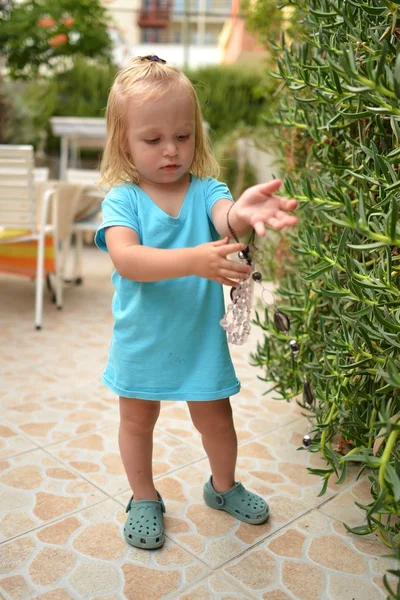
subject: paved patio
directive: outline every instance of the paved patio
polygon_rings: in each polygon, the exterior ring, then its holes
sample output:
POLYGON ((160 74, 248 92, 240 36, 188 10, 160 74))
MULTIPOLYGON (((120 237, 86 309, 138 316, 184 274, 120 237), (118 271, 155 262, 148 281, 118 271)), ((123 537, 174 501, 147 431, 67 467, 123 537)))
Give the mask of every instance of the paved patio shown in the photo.
POLYGON ((243 386, 241 393, 232 399, 240 445, 237 478, 267 499, 271 509, 270 522, 256 527, 240 523, 228 514, 207 508, 202 501, 202 486, 210 472, 198 435, 190 423, 186 403, 164 403, 156 434, 154 461, 157 486, 167 504, 167 540, 163 549, 149 552, 127 546, 120 534, 130 493, 117 448, 118 399, 99 382, 106 359, 111 329, 111 265, 107 256, 93 248, 84 248, 85 281, 82 287, 65 289, 64 310, 58 312, 46 296, 42 332, 33 330, 34 285, 23 279, 0 276, 0 323, 2 338, 0 354, 0 395, 3 419, 0 428, 1 500, 0 597, 11 600, 34 599, 49 600, 159 600, 257 599, 274 600, 380 600, 386 597, 382 582, 383 573, 394 564, 384 557, 387 550, 375 536, 359 537, 347 533, 342 523, 361 525, 364 516, 353 501, 368 502, 368 482, 356 479, 354 467, 344 485, 338 486, 332 482, 325 496, 319 497, 320 481, 306 472, 307 465, 322 465, 321 458, 298 449, 309 427, 298 406, 273 399, 274 393, 265 394, 266 384, 257 379, 257 370, 248 365, 248 353, 253 350, 260 331, 254 328, 247 346, 233 349, 234 362, 243 386))

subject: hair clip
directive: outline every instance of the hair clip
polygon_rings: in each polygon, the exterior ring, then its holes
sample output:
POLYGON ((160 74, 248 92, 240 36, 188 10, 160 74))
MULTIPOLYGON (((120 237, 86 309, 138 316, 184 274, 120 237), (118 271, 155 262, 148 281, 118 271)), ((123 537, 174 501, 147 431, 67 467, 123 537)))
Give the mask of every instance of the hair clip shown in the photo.
POLYGON ((151 62, 159 62, 165 64, 166 64, 166 62, 165 60, 160 58, 156 55, 146 55, 148 56, 140 57, 141 60, 147 60, 151 62))

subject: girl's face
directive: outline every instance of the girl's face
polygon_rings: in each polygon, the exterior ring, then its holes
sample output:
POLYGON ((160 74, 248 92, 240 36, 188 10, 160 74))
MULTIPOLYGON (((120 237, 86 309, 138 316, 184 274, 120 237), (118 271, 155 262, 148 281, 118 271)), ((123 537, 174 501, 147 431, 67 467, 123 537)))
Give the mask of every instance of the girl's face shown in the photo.
POLYGON ((168 94, 157 100, 148 100, 141 102, 129 100, 126 117, 127 121, 127 145, 131 159, 139 174, 139 183, 149 182, 159 184, 174 183, 185 180, 194 157, 195 139, 195 109, 194 104, 188 93, 182 89, 182 93, 168 94))

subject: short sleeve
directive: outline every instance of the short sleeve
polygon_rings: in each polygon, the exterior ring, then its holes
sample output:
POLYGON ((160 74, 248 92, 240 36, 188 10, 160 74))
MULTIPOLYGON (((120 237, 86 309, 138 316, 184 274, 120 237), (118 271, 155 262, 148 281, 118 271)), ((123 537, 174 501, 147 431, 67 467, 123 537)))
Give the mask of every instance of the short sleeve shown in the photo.
POLYGON ((102 223, 95 235, 94 240, 99 249, 107 252, 107 247, 105 237, 105 228, 112 226, 123 226, 128 227, 134 230, 141 236, 140 227, 137 211, 137 196, 134 190, 126 185, 121 185, 109 191, 102 203, 102 223))
POLYGON ((207 186, 205 192, 205 196, 207 215, 212 223, 212 209, 214 205, 218 200, 223 199, 228 199, 233 201, 233 198, 226 184, 219 181, 213 178, 209 178, 207 181, 207 186))

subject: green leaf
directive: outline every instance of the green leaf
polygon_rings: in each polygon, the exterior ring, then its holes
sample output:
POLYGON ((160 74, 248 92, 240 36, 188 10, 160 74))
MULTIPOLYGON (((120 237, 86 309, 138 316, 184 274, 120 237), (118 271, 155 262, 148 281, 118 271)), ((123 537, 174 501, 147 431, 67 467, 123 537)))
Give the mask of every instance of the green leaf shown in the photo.
POLYGON ((348 532, 358 535, 368 535, 372 533, 373 529, 368 525, 364 525, 353 527, 353 528, 349 526, 345 523, 342 523, 348 532))
POLYGON ((371 250, 379 248, 386 246, 386 244, 382 242, 373 242, 375 243, 365 244, 353 244, 347 243, 347 247, 359 250, 371 250))
POLYGON ((305 281, 312 281, 316 279, 322 275, 325 272, 333 268, 330 264, 325 264, 324 266, 304 276, 305 281))
POLYGON ((321 288, 314 290, 318 293, 322 293, 321 294, 327 297, 334 298, 339 298, 348 296, 349 294, 347 290, 343 291, 339 291, 327 290, 323 288, 321 288))
POLYGON ((386 187, 385 190, 387 192, 395 191, 396 190, 400 188, 400 180, 391 185, 386 187))
POLYGON ((395 332, 400 332, 400 324, 398 325, 390 321, 389 321, 382 316, 381 311, 378 307, 373 307, 374 317, 375 315, 376 320, 380 322, 385 328, 391 330, 395 332))
POLYGON ((388 220, 388 233, 391 240, 394 243, 396 239, 396 227, 398 220, 398 203, 396 198, 392 198, 391 205, 391 211, 388 220))
POLYGON ((322 212, 323 215, 330 221, 338 225, 351 228, 353 226, 349 222, 342 219, 338 219, 332 216, 325 212, 322 212))
POLYGON ((394 88, 397 98, 400 99, 400 52, 397 56, 393 75, 394 88))
POLYGON ((400 479, 396 472, 396 471, 393 466, 389 463, 386 466, 386 479, 391 485, 393 489, 394 496, 395 502, 399 502, 400 500, 400 479))
POLYGON ((337 480, 336 485, 340 485, 345 482, 347 475, 347 464, 346 462, 342 464, 342 469, 341 474, 339 479, 337 480))
POLYGON ((357 87, 344 84, 343 83, 343 87, 344 89, 353 93, 360 94, 362 93, 371 91, 372 88, 369 86, 361 86, 357 87))
POLYGON ((323 484, 321 490, 318 495, 317 497, 321 497, 322 496, 326 493, 328 484, 329 482, 329 476, 325 476, 323 479, 323 484))

